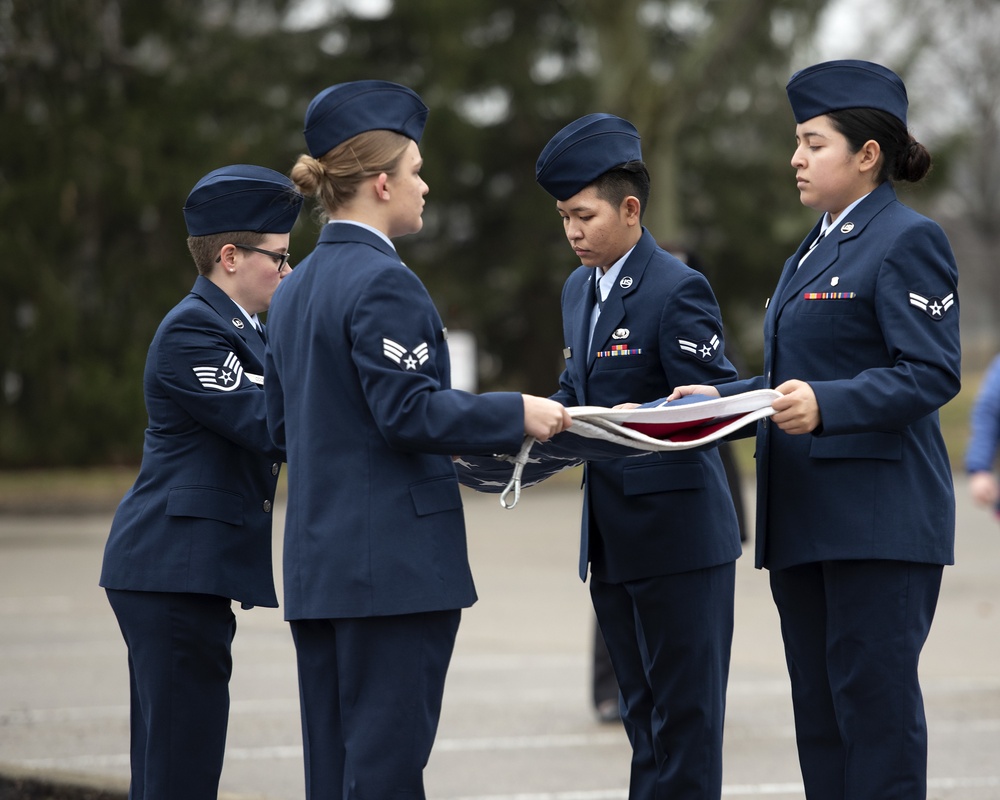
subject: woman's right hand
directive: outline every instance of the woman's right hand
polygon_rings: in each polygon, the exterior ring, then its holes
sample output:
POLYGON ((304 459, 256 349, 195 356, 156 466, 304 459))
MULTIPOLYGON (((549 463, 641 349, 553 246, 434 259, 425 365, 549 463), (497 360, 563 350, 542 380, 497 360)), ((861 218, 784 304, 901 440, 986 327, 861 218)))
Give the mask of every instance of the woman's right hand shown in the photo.
POLYGON ((555 401, 545 398, 525 394, 521 396, 524 404, 524 423, 525 433, 543 442, 572 425, 572 419, 565 407, 555 401))

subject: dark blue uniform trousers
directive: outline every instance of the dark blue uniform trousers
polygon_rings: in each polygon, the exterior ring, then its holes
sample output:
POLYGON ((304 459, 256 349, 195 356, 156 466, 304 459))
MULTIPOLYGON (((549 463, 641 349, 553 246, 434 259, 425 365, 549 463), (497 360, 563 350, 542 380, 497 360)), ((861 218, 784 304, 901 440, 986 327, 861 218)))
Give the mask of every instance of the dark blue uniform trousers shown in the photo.
POLYGON ((230 599, 207 594, 107 590, 107 594, 127 646, 130 678, 131 772, 129 800, 216 800, 224 755, 230 702, 228 686, 232 670, 231 646, 237 626, 230 599))
POLYGON ((393 616, 290 621, 298 661, 307 800, 361 799, 424 800, 423 774, 436 736, 446 675, 461 617, 460 609, 393 616))
POLYGON ((771 591, 779 612, 791 686, 799 760, 808 800, 921 800, 926 797, 927 733, 923 702, 918 680, 918 661, 936 609, 943 569, 940 565, 881 560, 819 562, 770 572, 771 591))
POLYGON ((621 691, 622 718, 633 750, 628 800, 704 800, 721 797, 723 728, 734 619, 735 562, 715 567, 621 583, 607 583, 591 578, 591 595, 621 691))

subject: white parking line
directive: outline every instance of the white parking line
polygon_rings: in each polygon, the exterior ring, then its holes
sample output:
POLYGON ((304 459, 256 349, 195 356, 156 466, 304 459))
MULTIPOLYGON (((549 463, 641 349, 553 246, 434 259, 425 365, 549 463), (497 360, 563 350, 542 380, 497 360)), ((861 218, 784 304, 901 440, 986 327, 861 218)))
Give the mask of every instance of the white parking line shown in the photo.
MULTIPOLYGON (((453 800, 625 800, 629 796, 627 790, 595 790, 593 791, 577 791, 538 793, 523 793, 503 795, 475 795, 451 799, 453 800)), ((721 793, 725 797, 769 797, 790 796, 801 797, 804 790, 802 783, 768 783, 764 784, 724 785, 721 793)), ((947 778, 929 779, 928 784, 930 789, 989 788, 1000 786, 1000 775, 968 778, 947 778)))
MULTIPOLYGON (((620 736, 615 734, 523 737, 492 737, 476 739, 440 739, 435 746, 436 750, 454 752, 480 750, 546 749, 571 747, 598 747, 620 743, 620 736)), ((99 768, 128 768, 130 756, 124 754, 90 755, 21 760, 17 765, 35 769, 49 768, 83 770, 99 768)), ((628 793, 625 789, 462 796, 451 800, 626 800, 628 793)), ((760 797, 801 796, 804 789, 801 783, 762 783, 758 784, 731 784, 723 786, 722 795, 726 797, 760 797)), ((297 745, 247 748, 228 748, 225 756, 228 761, 288 760, 302 758, 302 747, 297 745)), ((976 777, 948 777, 930 778, 927 785, 932 789, 943 790, 989 788, 1000 788, 1000 776, 980 776, 976 777)))

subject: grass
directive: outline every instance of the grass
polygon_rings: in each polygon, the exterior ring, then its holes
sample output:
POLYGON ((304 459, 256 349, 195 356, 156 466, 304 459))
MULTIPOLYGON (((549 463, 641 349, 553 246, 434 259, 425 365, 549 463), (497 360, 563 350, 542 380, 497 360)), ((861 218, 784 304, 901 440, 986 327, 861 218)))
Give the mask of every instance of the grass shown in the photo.
MULTIPOLYGON (((113 511, 134 480, 137 470, 133 467, 109 467, 105 468, 28 470, 0 470, 0 514, 69 513, 105 513, 113 511)), ((982 379, 982 372, 966 376, 960 393, 941 410, 942 429, 954 471, 961 471, 968 432, 969 413, 982 379)), ((737 440, 736 445, 737 462, 746 474, 753 474, 753 438, 737 440)), ((284 489, 284 471, 279 487, 279 495, 284 489)), ((574 472, 570 480, 578 482, 580 477, 574 472)))

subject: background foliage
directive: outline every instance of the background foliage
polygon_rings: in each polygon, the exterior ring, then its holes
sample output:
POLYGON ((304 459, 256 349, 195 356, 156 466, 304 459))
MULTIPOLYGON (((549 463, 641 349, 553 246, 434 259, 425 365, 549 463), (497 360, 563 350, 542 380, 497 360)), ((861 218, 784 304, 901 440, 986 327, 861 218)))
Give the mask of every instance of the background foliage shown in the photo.
MULTIPOLYGON (((792 69, 815 60, 805 51, 827 2, 816 0, 438 0, 393 3, 378 17, 352 12, 331 2, 280 0, 0 0, 0 274, 0 467, 137 463, 145 420, 140 380, 146 349, 160 319, 194 281, 180 208, 191 186, 205 172, 227 163, 254 162, 286 173, 302 149, 301 120, 311 96, 329 84, 361 78, 391 79, 414 87, 432 109, 422 147, 430 189, 423 233, 397 242, 404 259, 427 283, 449 328, 474 331, 480 346, 481 387, 551 393, 560 368, 559 292, 574 263, 550 198, 533 182, 536 156, 555 131, 584 112, 611 111, 637 123, 655 184, 645 223, 664 244, 700 255, 720 299, 732 341, 752 367, 756 364, 761 310, 781 265, 814 218, 798 204, 788 163, 793 122, 782 90, 792 69)), ((291 237, 296 258, 311 250, 318 226, 304 213, 291 237)), ((944 165, 964 141, 951 131, 945 138, 944 165)))

